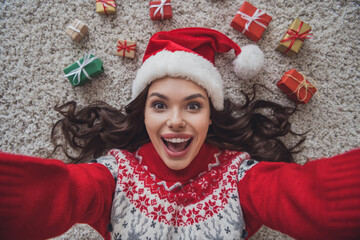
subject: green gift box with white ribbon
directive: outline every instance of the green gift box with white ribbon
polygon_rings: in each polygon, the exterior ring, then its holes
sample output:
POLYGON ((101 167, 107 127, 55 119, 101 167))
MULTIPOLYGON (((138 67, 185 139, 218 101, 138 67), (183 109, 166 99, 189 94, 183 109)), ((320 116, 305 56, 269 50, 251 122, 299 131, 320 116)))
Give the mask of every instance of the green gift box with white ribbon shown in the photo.
POLYGON ((103 63, 101 60, 90 53, 85 53, 84 57, 65 69, 64 71, 65 75, 73 86, 80 86, 86 83, 95 77, 104 72, 103 63))

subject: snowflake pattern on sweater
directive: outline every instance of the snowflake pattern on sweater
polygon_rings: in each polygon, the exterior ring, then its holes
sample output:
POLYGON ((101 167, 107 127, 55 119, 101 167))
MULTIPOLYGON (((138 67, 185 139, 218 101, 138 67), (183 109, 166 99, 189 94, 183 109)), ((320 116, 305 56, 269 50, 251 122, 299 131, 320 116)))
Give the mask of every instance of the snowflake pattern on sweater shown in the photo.
POLYGON ((112 228, 112 239, 118 240, 129 239, 144 239, 148 240, 169 239, 243 239, 245 231, 245 223, 239 200, 237 184, 242 175, 242 167, 250 158, 249 154, 233 151, 218 151, 211 155, 209 160, 208 169, 186 183, 170 183, 160 180, 153 174, 149 172, 147 166, 141 164, 142 159, 141 150, 134 154, 121 150, 111 150, 106 157, 99 158, 98 162, 104 164, 112 173, 117 182, 113 203, 111 220, 112 228))

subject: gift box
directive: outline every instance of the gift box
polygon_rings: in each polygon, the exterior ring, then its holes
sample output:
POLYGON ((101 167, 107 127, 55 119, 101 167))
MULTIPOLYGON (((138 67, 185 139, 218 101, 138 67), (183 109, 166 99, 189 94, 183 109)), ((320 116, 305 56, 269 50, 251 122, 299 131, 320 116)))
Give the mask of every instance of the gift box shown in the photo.
POLYGON ((74 41, 79 42, 80 42, 84 35, 88 33, 88 28, 84 23, 77 19, 76 19, 71 23, 72 24, 67 27, 66 32, 74 41))
POLYGON ((170 0, 163 0, 159 1, 150 1, 149 6, 149 7, 150 12, 149 12, 151 20, 161 20, 168 19, 172 18, 172 9, 170 0))
POLYGON ((136 42, 132 41, 123 40, 119 39, 117 43, 117 53, 115 53, 119 56, 121 56, 129 58, 134 58, 135 56, 136 46, 136 42))
POLYGON ((295 19, 290 25, 287 31, 284 35, 282 39, 279 43, 276 49, 278 51, 286 55, 287 56, 293 56, 297 54, 305 39, 310 39, 312 34, 308 33, 311 31, 311 26, 305 23, 298 19, 295 19))
POLYGON ((90 53, 85 53, 84 57, 65 69, 64 71, 65 75, 73 86, 80 86, 86 83, 95 77, 104 72, 103 63, 101 60, 90 53))
POLYGON ((294 69, 292 69, 284 74, 280 81, 276 85, 293 100, 297 103, 304 104, 306 104, 312 97, 316 92, 317 91, 316 87, 309 82, 308 80, 309 78, 294 69))
POLYGON ((116 5, 115 0, 96 0, 96 12, 100 14, 105 15, 114 14, 116 11, 116 5))
POLYGON ((235 29, 242 33, 250 39, 254 41, 258 41, 261 37, 266 28, 269 24, 272 19, 272 17, 265 13, 265 11, 259 9, 249 3, 245 1, 233 19, 230 25, 235 29))

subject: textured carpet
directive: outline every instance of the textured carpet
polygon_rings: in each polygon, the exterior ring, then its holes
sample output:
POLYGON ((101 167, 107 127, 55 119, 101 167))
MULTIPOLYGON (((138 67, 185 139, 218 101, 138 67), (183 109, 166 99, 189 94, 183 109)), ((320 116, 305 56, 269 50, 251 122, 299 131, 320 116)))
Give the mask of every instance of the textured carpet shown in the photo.
MULTIPOLYGON (((47 157, 51 153, 50 130, 52 125, 60 116, 52 109, 54 105, 73 100, 85 105, 94 100, 103 100, 117 107, 124 106, 130 99, 131 83, 141 62, 149 37, 157 31, 185 27, 204 27, 213 28, 226 34, 241 46, 254 42, 229 26, 243 0, 229 1, 223 0, 173 1, 173 20, 151 21, 148 14, 148 1, 134 1, 126 0, 118 1, 117 15, 107 16, 98 15, 95 11, 95 1, 21 0, 1 0, 0 5, 0 137, 0 150, 9 152, 47 157), (95 49, 95 55, 104 62, 105 73, 82 87, 72 87, 63 74, 63 69, 80 58, 91 49, 95 49), (65 33, 65 29, 75 17, 85 22, 89 28, 89 34, 79 43, 73 42, 65 33), (137 51, 135 59, 126 59, 115 55, 117 38, 137 41, 137 51)), ((297 132, 308 132, 303 152, 295 156, 297 162, 302 163, 308 158, 317 158, 343 152, 360 145, 360 124, 359 117, 360 87, 359 80, 360 12, 359 1, 325 1, 295 0, 291 1, 273 0, 250 0, 252 4, 265 11, 274 18, 257 44, 265 52, 266 60, 263 71, 254 79, 245 81, 236 77, 232 69, 233 52, 217 56, 216 64, 224 78, 227 96, 241 102, 240 90, 250 90, 254 83, 264 84, 272 92, 261 89, 258 96, 284 104, 291 104, 291 100, 275 86, 284 72, 294 68, 316 80, 319 93, 308 104, 299 106, 300 111, 292 117, 293 127, 297 132), (274 50, 289 25, 296 16, 311 25, 314 38, 305 41, 298 55, 291 58, 285 56, 274 50)), ((57 239, 100 239, 98 234, 85 225, 77 225, 57 239)), ((263 227, 252 239, 288 239, 287 235, 263 227)), ((284 138, 289 145, 295 142, 293 138, 284 138)), ((58 153, 57 158, 67 160, 58 153)))

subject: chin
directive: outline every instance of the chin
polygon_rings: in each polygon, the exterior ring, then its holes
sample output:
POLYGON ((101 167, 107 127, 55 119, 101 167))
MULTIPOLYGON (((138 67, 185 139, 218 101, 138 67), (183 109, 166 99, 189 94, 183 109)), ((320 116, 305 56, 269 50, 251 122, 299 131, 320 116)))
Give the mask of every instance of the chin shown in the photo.
POLYGON ((173 160, 174 159, 169 159, 166 157, 164 158, 162 158, 165 164, 169 169, 179 171, 177 170, 182 170, 189 166, 191 162, 191 160, 184 159, 184 160, 177 159, 173 160))

